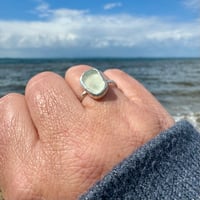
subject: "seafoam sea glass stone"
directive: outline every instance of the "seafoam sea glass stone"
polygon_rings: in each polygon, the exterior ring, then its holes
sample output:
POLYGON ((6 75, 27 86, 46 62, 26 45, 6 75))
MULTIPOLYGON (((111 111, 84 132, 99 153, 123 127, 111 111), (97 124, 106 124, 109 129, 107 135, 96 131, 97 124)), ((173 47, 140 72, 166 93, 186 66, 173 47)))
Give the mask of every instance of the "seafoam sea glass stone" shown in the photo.
POLYGON ((92 69, 85 72, 84 73, 81 77, 80 80, 81 84, 88 93, 92 96, 96 98, 100 98, 106 93, 108 86, 108 85, 103 76, 101 72, 96 69, 92 69))

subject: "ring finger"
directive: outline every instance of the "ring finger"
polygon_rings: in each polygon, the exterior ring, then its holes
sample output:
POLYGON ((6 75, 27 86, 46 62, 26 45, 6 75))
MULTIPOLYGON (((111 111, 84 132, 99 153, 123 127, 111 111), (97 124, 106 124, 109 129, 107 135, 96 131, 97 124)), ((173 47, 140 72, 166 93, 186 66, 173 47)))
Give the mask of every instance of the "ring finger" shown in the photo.
POLYGON ((85 65, 78 65, 80 66, 76 66, 72 67, 66 72, 65 79, 70 86, 74 92, 75 94, 83 104, 85 107, 89 106, 90 108, 93 104, 94 105, 104 102, 104 103, 109 101, 116 100, 121 96, 123 95, 121 91, 116 87, 113 86, 109 87, 107 93, 103 97, 98 100, 88 95, 84 96, 82 96, 82 94, 84 90, 80 83, 80 78, 82 74, 86 71, 90 69, 92 69, 92 67, 85 65))

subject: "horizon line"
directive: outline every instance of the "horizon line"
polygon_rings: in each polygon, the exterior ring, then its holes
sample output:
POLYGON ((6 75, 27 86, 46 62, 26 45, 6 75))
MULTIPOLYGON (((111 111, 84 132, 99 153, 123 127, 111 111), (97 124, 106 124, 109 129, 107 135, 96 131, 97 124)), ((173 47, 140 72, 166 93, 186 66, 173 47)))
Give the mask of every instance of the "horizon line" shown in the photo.
POLYGON ((163 56, 151 56, 147 57, 149 56, 144 57, 146 56, 129 57, 118 57, 112 56, 108 57, 100 56, 94 57, 96 56, 89 56, 87 57, 0 57, 1 60, 6 59, 22 59, 26 60, 27 58, 27 60, 32 59, 42 59, 40 60, 45 59, 43 60, 50 59, 52 60, 57 59, 84 59, 82 60, 91 59, 191 59, 189 58, 194 59, 200 59, 200 56, 165 56, 167 57, 163 56))

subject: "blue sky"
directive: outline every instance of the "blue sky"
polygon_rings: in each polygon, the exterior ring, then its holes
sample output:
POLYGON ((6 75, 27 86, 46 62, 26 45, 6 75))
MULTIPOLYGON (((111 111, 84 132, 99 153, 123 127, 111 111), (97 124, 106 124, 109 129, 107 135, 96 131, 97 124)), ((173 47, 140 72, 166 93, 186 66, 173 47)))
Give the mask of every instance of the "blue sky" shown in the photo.
POLYGON ((200 57, 200 0, 126 0, 122 1, 96 0, 75 0, 71 1, 61 0, 22 0, 18 1, 14 0, 0 0, 0 57, 200 57))

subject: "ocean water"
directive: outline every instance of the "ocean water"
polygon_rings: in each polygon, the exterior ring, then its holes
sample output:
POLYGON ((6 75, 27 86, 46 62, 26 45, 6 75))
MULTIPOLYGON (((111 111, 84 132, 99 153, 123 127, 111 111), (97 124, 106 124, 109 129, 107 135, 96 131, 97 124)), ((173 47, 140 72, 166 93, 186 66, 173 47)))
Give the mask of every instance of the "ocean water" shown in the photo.
POLYGON ((10 92, 15 92, 24 93, 24 89, 27 82, 30 78, 40 72, 47 71, 52 71, 64 76, 65 72, 70 66, 80 64, 87 64, 95 67, 101 70, 104 70, 110 68, 117 68, 121 69, 137 79, 149 90, 151 91, 176 120, 185 119, 189 120, 193 124, 200 129, 200 58, 192 59, 193 58, 188 59, 184 58, 185 59, 0 59, 0 97, 1 97, 10 92))

